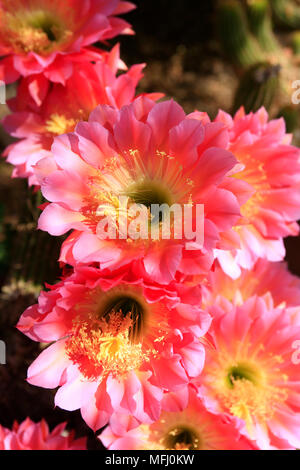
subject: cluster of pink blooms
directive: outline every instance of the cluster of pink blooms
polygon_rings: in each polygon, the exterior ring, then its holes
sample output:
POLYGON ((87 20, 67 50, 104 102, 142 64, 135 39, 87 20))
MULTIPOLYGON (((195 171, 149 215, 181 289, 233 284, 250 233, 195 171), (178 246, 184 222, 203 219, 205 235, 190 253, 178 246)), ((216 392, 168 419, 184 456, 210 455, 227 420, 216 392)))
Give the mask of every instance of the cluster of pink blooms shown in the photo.
MULTIPOLYGON (((213 121, 203 112, 188 114, 173 100, 156 102, 163 96, 159 93, 135 95, 144 64, 127 68, 120 58, 118 44, 108 52, 90 45, 123 33, 132 34, 130 26, 117 16, 134 8, 129 2, 114 0, 53 1, 47 0, 7 0, 0 2, 0 50, 3 57, 0 63, 0 78, 8 83, 19 79, 16 97, 8 102, 11 114, 2 121, 5 128, 17 140, 5 150, 7 161, 14 165, 13 176, 28 178, 29 184, 41 190, 47 202, 43 205, 38 227, 54 236, 69 234, 62 245, 59 261, 65 268, 60 282, 41 292, 37 304, 28 308, 19 319, 18 329, 36 342, 50 343, 29 367, 27 381, 35 386, 56 390, 55 405, 69 412, 80 409, 83 420, 96 432, 102 429, 99 438, 108 449, 226 450, 231 449, 300 449, 300 367, 295 347, 300 341, 300 280, 289 273, 284 263, 284 237, 298 235, 300 214, 300 151, 292 145, 283 120, 270 120, 265 109, 246 115, 242 108, 233 118, 221 110, 213 121), (149 210, 151 204, 204 205, 203 245, 186 238, 128 239, 103 239, 99 232, 103 214, 98 207, 113 207, 120 213, 129 209, 120 206, 120 196, 149 210)), ((11 431, 0 427, 0 448, 29 448, 72 449, 84 447, 84 442, 63 436, 64 424, 50 433, 45 423, 35 424, 28 420, 11 431)))

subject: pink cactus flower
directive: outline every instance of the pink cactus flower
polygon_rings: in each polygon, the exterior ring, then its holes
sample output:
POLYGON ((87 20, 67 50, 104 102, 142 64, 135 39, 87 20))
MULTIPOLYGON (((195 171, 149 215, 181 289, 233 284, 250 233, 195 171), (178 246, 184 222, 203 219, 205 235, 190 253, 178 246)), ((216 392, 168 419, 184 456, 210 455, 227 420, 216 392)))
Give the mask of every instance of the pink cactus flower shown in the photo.
POLYGON ((240 268, 251 269, 259 257, 272 261, 281 261, 286 254, 282 238, 292 235, 298 235, 299 229, 297 222, 300 218, 300 153, 299 149, 291 145, 291 135, 286 134, 285 124, 283 119, 269 121, 268 113, 263 108, 246 116, 242 108, 233 118, 221 111, 215 121, 225 123, 230 133, 229 149, 233 153, 241 165, 233 176, 235 180, 241 179, 248 183, 254 190, 252 197, 242 205, 241 210, 243 217, 235 229, 239 236, 241 245, 240 249, 218 253, 218 258, 224 270, 233 277, 240 275, 240 268))
POLYGON ((241 433, 255 442, 260 449, 294 449, 300 447, 300 404, 299 400, 300 384, 299 350, 300 326, 294 323, 288 310, 276 308, 262 298, 253 296, 242 305, 222 307, 215 305, 208 309, 213 318, 211 327, 205 339, 206 346, 206 360, 203 372, 199 378, 201 385, 201 394, 208 410, 215 413, 225 413, 240 419, 243 424, 241 433))
POLYGON ((86 450, 86 438, 74 439, 74 432, 70 432, 65 429, 67 423, 63 423, 57 426, 50 433, 48 425, 44 419, 37 423, 28 418, 19 425, 16 421, 14 424, 12 430, 5 428, 0 425, 0 450, 82 450, 86 450))
POLYGON ((172 281, 179 272, 185 275, 205 274, 211 268, 214 258, 213 250, 220 246, 220 233, 230 231, 240 216, 239 204, 232 192, 220 187, 236 162, 234 156, 224 148, 227 132, 224 126, 212 124, 205 127, 198 121, 187 117, 181 107, 172 100, 157 104, 145 97, 141 97, 119 111, 109 106, 99 106, 90 116, 88 123, 79 123, 74 133, 55 138, 52 148, 53 159, 42 159, 36 166, 35 171, 40 181, 43 194, 52 203, 45 208, 39 220, 39 228, 53 235, 60 235, 75 229, 63 246, 61 260, 70 264, 96 262, 100 264, 101 269, 109 268, 115 269, 134 260, 142 260, 146 277, 150 276, 153 281, 166 284, 172 281), (157 219, 158 237, 133 239, 123 235, 121 223, 116 224, 116 239, 105 239, 102 232, 103 216, 110 209, 113 214, 126 214, 127 221, 131 222, 130 213, 132 207, 138 205, 147 212, 148 222, 154 224, 151 204, 180 207, 183 215, 183 206, 191 208, 190 222, 194 229, 198 219, 200 225, 194 233, 203 235, 203 240, 186 237, 181 225, 181 236, 174 232, 179 228, 175 222, 183 218, 175 218, 170 240, 160 232, 161 220, 157 219), (203 217, 197 213, 199 206, 204 207, 203 217), (123 206, 119 197, 125 198, 128 204, 123 206))
MULTIPOLYGON (((55 136, 68 132, 72 132, 79 121, 87 120, 90 113, 95 109, 98 104, 106 104, 119 108, 133 100, 137 84, 143 76, 142 71, 144 64, 134 65, 126 72, 117 76, 120 65, 123 69, 125 65, 120 60, 118 44, 108 53, 103 53, 96 63, 88 62, 80 66, 66 82, 64 86, 60 84, 53 84, 50 90, 47 84, 42 97, 36 94, 37 88, 32 86, 34 83, 32 79, 23 79, 18 89, 17 97, 8 102, 13 113, 4 118, 3 123, 5 130, 14 137, 22 140, 9 146, 4 153, 8 162, 14 165, 13 177, 24 177, 28 179, 30 185, 38 185, 34 172, 33 167, 42 157, 51 156, 51 146, 55 136)), ((147 95, 156 99, 163 95, 157 94, 147 95)))
POLYGON ((191 387, 188 391, 187 406, 182 406, 179 394, 176 394, 176 400, 167 393, 165 399, 165 405, 169 411, 163 411, 158 421, 152 424, 143 424, 137 427, 132 419, 127 416, 114 415, 110 423, 100 435, 98 439, 110 450, 255 450, 256 446, 249 440, 240 434, 237 420, 226 415, 210 413, 205 407, 202 400, 191 387))
POLYGON ((164 390, 177 391, 201 373, 204 361, 204 348, 198 338, 205 334, 210 325, 210 316, 198 307, 182 303, 180 298, 169 290, 162 296, 162 290, 144 284, 127 271, 105 276, 94 267, 78 267, 75 272, 47 291, 41 293, 38 304, 28 308, 21 317, 17 327, 24 333, 34 340, 52 344, 41 353, 28 369, 28 383, 46 388, 59 388, 55 397, 55 405, 70 411, 80 408, 83 418, 92 429, 97 430, 104 426, 114 412, 129 414, 140 422, 151 422, 158 419, 164 390))
POLYGON ((21 76, 26 77, 34 75, 41 75, 49 81, 63 84, 72 74, 78 61, 82 62, 91 60, 91 55, 97 55, 97 50, 88 48, 91 44, 111 38, 119 34, 131 34, 132 31, 129 24, 116 16, 128 12, 134 8, 133 3, 117 0, 30 0, 0 0, 0 54, 3 58, 0 62, 0 80, 8 83, 13 82, 21 76))

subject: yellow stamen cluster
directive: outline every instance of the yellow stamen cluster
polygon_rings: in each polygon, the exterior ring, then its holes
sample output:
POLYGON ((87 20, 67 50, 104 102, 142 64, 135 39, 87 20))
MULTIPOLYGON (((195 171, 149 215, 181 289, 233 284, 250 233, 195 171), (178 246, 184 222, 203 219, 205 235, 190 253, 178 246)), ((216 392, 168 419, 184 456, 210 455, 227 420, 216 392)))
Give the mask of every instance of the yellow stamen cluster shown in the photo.
POLYGON ((110 374, 117 377, 121 376, 132 370, 137 369, 147 358, 143 352, 141 343, 131 343, 129 331, 132 326, 132 320, 129 313, 124 319, 122 312, 113 312, 113 310, 107 318, 95 319, 90 319, 90 321, 83 321, 79 317, 75 322, 74 334, 68 340, 66 349, 68 356, 73 362, 78 364, 83 375, 90 379, 100 377, 104 378, 110 374))
POLYGON ((246 423, 248 431, 251 434, 255 422, 259 422, 264 423, 272 418, 278 405, 286 400, 287 396, 287 391, 274 386, 259 384, 255 384, 249 380, 243 378, 241 379, 236 379, 232 378, 233 387, 231 388, 223 389, 218 395, 218 397, 226 408, 234 415, 244 420, 246 423))
POLYGON ((43 31, 28 27, 23 27, 25 28, 20 28, 19 33, 15 38, 13 42, 18 49, 22 49, 25 53, 32 52, 38 52, 49 49, 50 42, 47 35, 43 31))
POLYGON ((97 224, 105 217, 109 222, 110 228, 113 228, 115 236, 118 239, 117 235, 123 232, 127 235, 127 228, 129 223, 134 220, 135 214, 131 214, 129 208, 130 210, 129 198, 125 197, 123 201, 111 191, 103 191, 98 177, 91 177, 89 181, 90 188, 90 193, 88 198, 86 198, 86 204, 82 209, 82 213, 86 219, 85 223, 90 226, 92 230, 96 231, 97 224))
POLYGON ((66 118, 66 116, 55 113, 53 113, 46 122, 45 128, 47 132, 49 132, 53 134, 58 135, 64 134, 73 131, 77 122, 75 119, 71 118, 70 119, 66 118))
POLYGON ((130 149, 120 154, 112 154, 107 156, 100 171, 95 168, 88 181, 89 191, 85 198, 81 212, 85 220, 85 224, 96 234, 97 228, 109 238, 121 240, 127 243, 147 245, 151 243, 160 243, 165 239, 181 239, 183 231, 183 204, 194 206, 192 190, 196 183, 189 177, 183 176, 183 168, 172 156, 157 150, 151 158, 141 154, 137 149, 130 149), (152 213, 153 205, 161 206, 159 213, 152 213), (136 236, 134 239, 127 235, 133 231, 136 236), (169 213, 168 210, 173 204, 175 205, 169 213))
POLYGON ((4 7, 0 12, 1 18, 1 29, 3 33, 3 40, 11 44, 17 53, 25 53, 34 52, 44 56, 51 53, 54 49, 68 41, 73 33, 67 29, 59 16, 53 11, 48 11, 40 9, 23 9, 19 7, 15 11, 13 7, 8 5, 6 11, 4 7))
POLYGON ((282 356, 267 355, 262 344, 257 345, 254 349, 250 341, 245 338, 243 342, 237 342, 234 346, 235 353, 230 353, 222 348, 219 352, 210 351, 216 362, 210 365, 210 374, 207 384, 211 390, 214 396, 225 410, 245 421, 247 429, 250 435, 253 435, 255 423, 259 422, 263 424, 272 419, 279 405, 286 401, 288 397, 288 392, 285 387, 277 385, 279 378, 282 382, 286 382, 287 378, 280 370, 279 366, 283 361, 282 356))

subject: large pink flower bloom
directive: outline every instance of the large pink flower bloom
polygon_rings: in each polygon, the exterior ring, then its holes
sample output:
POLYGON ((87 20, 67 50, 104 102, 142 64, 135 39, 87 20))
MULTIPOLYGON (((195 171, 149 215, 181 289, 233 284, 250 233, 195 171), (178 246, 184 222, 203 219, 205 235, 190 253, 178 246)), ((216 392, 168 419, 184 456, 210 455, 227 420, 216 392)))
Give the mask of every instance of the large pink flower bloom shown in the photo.
POLYGON ((65 431, 66 423, 62 423, 50 432, 47 424, 43 419, 41 422, 35 423, 28 418, 20 424, 14 423, 12 430, 5 428, 0 425, 0 450, 86 450, 86 438, 74 439, 74 433, 65 431))
MULTIPOLYGON (((213 250, 218 246, 220 232, 229 231, 239 218, 239 204, 234 194, 220 186, 237 161, 224 147, 227 141, 227 132, 222 125, 211 124, 205 127, 198 121, 186 116, 182 108, 172 100, 157 104, 145 97, 141 97, 119 111, 108 106, 99 106, 91 115, 88 123, 78 123, 75 133, 56 138, 52 147, 53 160, 44 159, 37 164, 36 173, 40 179, 43 195, 53 203, 47 206, 39 220, 39 228, 53 235, 60 235, 72 229, 76 230, 63 246, 62 260, 72 264, 79 262, 99 262, 102 269, 116 267, 136 259, 143 259, 145 273, 155 281, 166 284, 175 278, 177 271, 186 275, 207 273, 213 262, 213 250), (157 239, 141 239, 134 240, 122 239, 120 225, 116 227, 116 240, 105 239, 99 229, 104 219, 99 207, 105 212, 108 206, 120 214, 126 213, 130 221, 130 206, 138 204, 148 211, 149 223, 152 219, 151 204, 188 206, 192 208, 191 222, 195 228, 196 205, 204 204, 204 223, 198 231, 204 232, 204 244, 186 237, 182 229, 182 236, 165 239, 160 232, 157 239), (127 206, 120 205, 119 195, 128 201, 127 206)), ((157 219, 157 227, 162 226, 157 219)))
POLYGON ((19 321, 18 328, 34 340, 54 343, 44 350, 28 369, 28 380, 31 384, 47 388, 60 387, 55 396, 55 404, 64 409, 72 411, 80 408, 83 418, 94 431, 105 425, 113 412, 129 414, 140 422, 151 422, 159 418, 163 391, 177 391, 201 373, 204 361, 204 347, 198 340, 209 328, 210 316, 198 307, 184 304, 171 288, 163 295, 163 291, 134 279, 130 271, 104 276, 94 267, 81 267, 50 290, 41 294, 38 304, 26 310, 19 321))
MULTIPOLYGON (((90 113, 100 104, 107 104, 119 108, 133 100, 138 82, 143 76, 142 71, 144 64, 135 65, 126 72, 117 76, 118 68, 124 66, 120 60, 118 44, 110 52, 101 54, 101 60, 94 64, 89 62, 84 64, 74 72, 71 78, 67 80, 65 86, 56 83, 49 89, 47 83, 42 97, 35 93, 42 88, 34 86, 33 79, 23 79, 18 89, 17 97, 10 101, 9 105, 13 113, 4 118, 3 123, 4 127, 12 136, 22 140, 9 146, 5 152, 8 162, 14 165, 13 177, 27 177, 30 184, 38 185, 32 167, 41 159, 46 156, 51 156, 51 146, 55 136, 73 131, 79 121, 87 120, 90 113)), ((153 94, 153 98, 160 98, 161 94, 153 94)))
POLYGON ((49 81, 63 83, 72 75, 77 61, 87 61, 91 60, 90 54, 96 54, 96 50, 92 51, 87 47, 93 43, 111 38, 121 33, 132 33, 129 24, 115 16, 129 11, 135 7, 132 3, 115 0, 30 0, 0 0, 0 54, 3 58, 0 63, 0 79, 8 83, 15 81, 21 76, 27 76, 42 74, 49 81))
POLYGON ((283 238, 290 235, 297 235, 300 231, 296 222, 300 217, 300 153, 299 149, 291 145, 291 136, 286 134, 284 119, 269 121, 267 112, 263 108, 246 116, 242 108, 233 118, 224 112, 220 112, 215 122, 223 122, 227 127, 230 134, 229 150, 234 154, 241 165, 238 172, 233 175, 235 180, 241 179, 248 183, 254 190, 252 197, 240 208, 243 218, 235 228, 239 236, 241 244, 241 249, 219 253, 218 257, 224 270, 233 277, 237 277, 240 273, 239 267, 251 269, 259 257, 272 261, 281 261, 285 255, 283 238))
POLYGON ((187 390, 187 400, 181 401, 182 392, 175 397, 168 393, 164 398, 164 405, 167 410, 163 411, 158 421, 152 424, 145 424, 135 427, 134 420, 127 416, 113 415, 110 423, 101 434, 99 438, 109 450, 252 450, 257 449, 249 440, 240 434, 238 427, 238 421, 226 415, 215 414, 207 411, 202 400, 194 389, 187 390))
POLYGON ((274 308, 263 299, 255 296, 247 300, 243 305, 227 307, 213 306, 209 310, 213 317, 212 325, 206 337, 207 346, 205 367, 199 379, 202 385, 202 394, 206 407, 212 412, 226 413, 240 419, 243 424, 242 433, 247 437, 254 440, 261 449, 287 449, 300 448, 300 370, 298 362, 298 354, 295 348, 299 343, 300 327, 295 325, 289 312, 281 308, 274 308))

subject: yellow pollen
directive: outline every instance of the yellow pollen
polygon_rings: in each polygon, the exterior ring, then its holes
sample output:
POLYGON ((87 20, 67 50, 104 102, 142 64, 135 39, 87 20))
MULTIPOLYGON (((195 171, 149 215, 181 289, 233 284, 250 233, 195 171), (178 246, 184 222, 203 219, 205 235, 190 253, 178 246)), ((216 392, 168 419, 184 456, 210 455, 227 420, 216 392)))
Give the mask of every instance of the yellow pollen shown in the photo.
POLYGON ((262 384, 255 384, 246 379, 236 379, 232 378, 233 387, 224 389, 218 394, 218 397, 226 408, 234 415, 242 419, 246 422, 247 429, 250 435, 252 434, 255 421, 264 422, 270 420, 273 416, 279 403, 281 403, 285 401, 287 397, 287 391, 273 386, 269 386, 262 384))
MULTIPOLYGON (((34 52, 43 55, 47 55, 56 49, 69 41, 73 33, 66 28, 66 24, 53 8, 49 11, 41 9, 19 8, 9 3, 0 9, 0 23, 2 33, 3 41, 12 45, 17 53, 25 53, 34 52)), ((70 26, 74 17, 72 14, 66 17, 70 26)))
POLYGON ((58 135, 64 134, 73 131, 77 122, 76 120, 72 119, 67 119, 64 115, 60 115, 55 113, 51 115, 49 119, 46 122, 45 129, 49 132, 58 135))
POLYGON ((95 234, 99 230, 104 230, 108 237, 126 241, 129 245, 133 244, 148 245, 154 243, 159 243, 167 238, 165 234, 166 230, 170 231, 171 237, 179 240, 182 228, 182 221, 175 209, 169 214, 166 206, 170 207, 174 204, 182 205, 187 203, 194 206, 192 190, 196 183, 190 178, 183 177, 183 167, 177 163, 176 159, 162 151, 157 150, 152 158, 148 158, 140 153, 138 149, 133 148, 116 155, 112 154, 107 156, 100 171, 95 170, 88 182, 89 189, 81 211, 86 223, 95 234), (129 229, 141 234, 133 240, 128 235, 129 229), (155 204, 161 207, 159 215, 152 209, 155 204), (153 226, 155 230, 155 237, 150 232, 153 226))
POLYGON ((208 359, 207 372, 209 367, 206 383, 212 395, 219 403, 223 410, 245 421, 246 428, 251 438, 255 437, 255 427, 257 423, 264 426, 275 416, 279 408, 287 401, 289 394, 288 388, 283 385, 288 379, 281 370, 282 356, 266 353, 263 343, 253 344, 247 337, 230 345, 231 351, 228 351, 225 343, 219 344, 219 351, 212 349, 208 349, 208 359))
POLYGON ((81 371, 87 378, 92 379, 100 376, 104 378, 110 374, 116 377, 121 376, 127 373, 131 370, 138 369, 144 360, 148 360, 146 356, 143 352, 141 343, 131 343, 129 335, 129 331, 132 326, 132 321, 129 314, 124 318, 121 311, 117 313, 112 312, 108 318, 83 322, 79 318, 75 323, 74 333, 69 339, 67 345, 67 353, 69 357, 73 362, 78 364, 81 371))
POLYGON ((20 28, 19 32, 19 36, 15 40, 15 45, 18 46, 24 50, 24 52, 28 52, 45 50, 49 45, 49 40, 47 36, 44 32, 28 27, 23 27, 25 28, 20 28))

